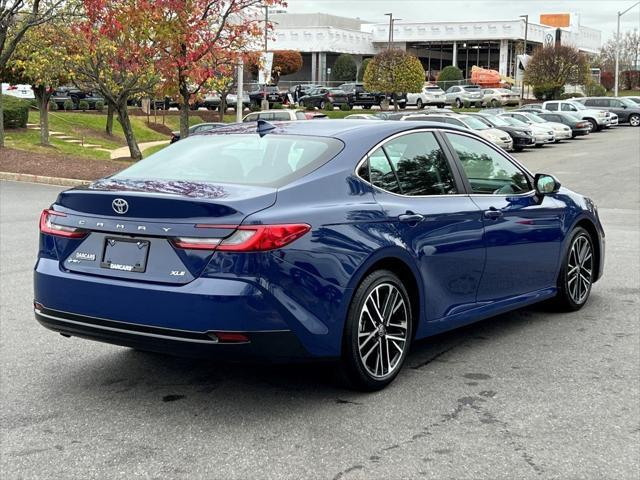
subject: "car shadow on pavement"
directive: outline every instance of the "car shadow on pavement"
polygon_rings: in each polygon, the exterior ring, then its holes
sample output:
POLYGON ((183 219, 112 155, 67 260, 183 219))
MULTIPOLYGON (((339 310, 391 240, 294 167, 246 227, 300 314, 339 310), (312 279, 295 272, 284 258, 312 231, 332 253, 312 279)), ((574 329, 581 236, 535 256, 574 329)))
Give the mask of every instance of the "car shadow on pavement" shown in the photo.
MULTIPOLYGON (((382 395, 396 395, 403 390, 404 382, 415 381, 408 372, 412 370, 428 370, 432 362, 455 361, 456 351, 473 348, 480 342, 501 342, 530 328, 544 329, 546 322, 563 322, 565 315, 549 312, 546 306, 540 305, 514 311, 416 342, 398 379, 387 389, 374 394, 353 392, 340 385, 334 364, 320 363, 308 363, 277 365, 250 363, 232 363, 201 359, 181 358, 123 348, 105 346, 104 353, 78 360, 77 367, 57 376, 54 388, 94 407, 112 408, 115 402, 120 409, 144 409, 153 404, 177 402, 189 408, 215 408, 217 414, 230 413, 239 409, 256 409, 277 417, 290 414, 294 410, 328 402, 361 404, 370 402, 382 395)), ((599 302, 598 296, 593 294, 591 302, 599 302)), ((437 384, 430 387, 438 390, 437 384)))

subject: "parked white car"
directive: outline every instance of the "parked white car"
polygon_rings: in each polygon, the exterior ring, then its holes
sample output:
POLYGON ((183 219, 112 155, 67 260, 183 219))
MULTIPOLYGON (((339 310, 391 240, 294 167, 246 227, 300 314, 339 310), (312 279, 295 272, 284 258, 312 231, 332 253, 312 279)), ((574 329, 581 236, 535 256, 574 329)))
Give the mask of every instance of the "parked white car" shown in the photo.
POLYGON ((542 105, 543 108, 550 111, 561 111, 571 113, 583 120, 589 121, 592 126, 592 131, 598 131, 609 126, 610 124, 610 112, 602 110, 588 108, 576 101, 566 100, 554 100, 552 101, 545 101, 542 105))
POLYGON ((463 86, 451 86, 446 92, 446 97, 445 99, 447 104, 455 105, 456 107, 461 108, 464 106, 465 101, 467 101, 472 105, 481 106, 483 99, 483 93, 481 88, 476 85, 467 85, 463 86))
POLYGON ((534 123, 525 117, 521 116, 521 114, 516 112, 509 112, 498 115, 514 126, 523 127, 529 127, 534 135, 535 141, 535 147, 541 147, 546 144, 552 143, 556 142, 554 130, 544 124, 540 124, 534 123))
POLYGON ((32 87, 30 85, 26 84, 11 85, 7 83, 2 83, 2 94, 12 96, 23 99, 28 100, 34 99, 35 97, 32 87))
POLYGON ((519 105, 520 100, 519 95, 505 88, 487 88, 483 90, 483 106, 496 107, 510 105, 519 105))
POLYGON ((531 112, 507 112, 507 114, 512 114, 517 119, 530 125, 537 124, 549 128, 553 130, 556 143, 562 140, 571 139, 573 135, 571 128, 564 124, 556 122, 551 122, 544 119, 531 112))
POLYGON ((444 108, 446 101, 445 93, 441 88, 436 85, 424 85, 420 93, 407 93, 407 105, 415 106, 419 109, 421 109, 425 106, 435 106, 439 108, 444 108))
POLYGON ((475 131, 479 135, 506 150, 513 150, 513 138, 507 133, 498 129, 492 128, 477 118, 467 115, 443 112, 433 112, 424 114, 406 115, 399 120, 404 121, 431 121, 450 124, 475 131))

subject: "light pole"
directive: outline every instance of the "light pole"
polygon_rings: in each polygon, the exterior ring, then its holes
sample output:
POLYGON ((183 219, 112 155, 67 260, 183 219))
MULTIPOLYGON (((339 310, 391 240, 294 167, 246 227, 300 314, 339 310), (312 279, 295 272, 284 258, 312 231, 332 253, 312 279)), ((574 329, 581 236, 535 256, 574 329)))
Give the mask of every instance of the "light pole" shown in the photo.
POLYGON ((618 11, 617 14, 617 28, 616 41, 615 64, 615 69, 614 92, 614 96, 618 97, 619 83, 619 61, 620 39, 620 21, 621 17, 636 6, 640 4, 640 0, 633 5, 622 12, 618 11))
MULTIPOLYGON (((528 15, 520 15, 520 18, 524 18, 525 22, 524 46, 523 49, 523 60, 525 59, 524 58, 527 54, 527 50, 528 28, 528 15)), ((521 84, 520 100, 520 104, 522 104, 523 100, 524 90, 524 77, 521 84)))
MULTIPOLYGON (((269 9, 268 5, 265 5, 265 21, 264 38, 264 42, 265 62, 266 60, 266 56, 268 49, 268 17, 269 9)), ((265 79, 265 83, 263 87, 263 99, 261 103, 261 110, 269 110, 269 103, 267 99, 266 77, 265 79)))
POLYGON ((391 49, 392 38, 393 34, 393 13, 386 13, 385 16, 389 16, 389 26, 388 45, 387 49, 391 49))

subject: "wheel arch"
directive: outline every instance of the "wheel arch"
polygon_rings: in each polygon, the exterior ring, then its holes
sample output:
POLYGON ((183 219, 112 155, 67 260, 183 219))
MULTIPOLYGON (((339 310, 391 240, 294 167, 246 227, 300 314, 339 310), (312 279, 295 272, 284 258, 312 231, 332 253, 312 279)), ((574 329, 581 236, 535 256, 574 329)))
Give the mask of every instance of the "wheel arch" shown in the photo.
POLYGON ((371 273, 377 270, 389 270, 398 276, 402 281, 409 295, 413 317, 416 319, 413 330, 413 336, 414 338, 423 318, 424 306, 424 290, 422 286, 421 275, 416 267, 413 259, 409 253, 398 247, 390 249, 386 249, 369 258, 358 270, 353 276, 349 286, 351 293, 345 314, 347 313, 356 290, 362 281, 371 273))

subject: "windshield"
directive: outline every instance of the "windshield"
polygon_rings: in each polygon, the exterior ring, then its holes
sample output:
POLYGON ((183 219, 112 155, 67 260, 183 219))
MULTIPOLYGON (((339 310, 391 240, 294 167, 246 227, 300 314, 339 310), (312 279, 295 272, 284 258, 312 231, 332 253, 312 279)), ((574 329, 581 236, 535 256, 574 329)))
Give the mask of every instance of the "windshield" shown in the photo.
POLYGON ((536 115, 532 113, 522 113, 533 122, 536 123, 547 123, 547 121, 536 115))
POLYGON ((638 106, 638 104, 632 100, 625 98, 618 98, 622 103, 622 104, 627 106, 628 107, 637 108, 638 106))
POLYGON ((213 135, 198 135, 179 141, 140 161, 110 178, 118 180, 147 180, 228 183, 279 187, 314 170, 334 157, 343 147, 342 142, 332 138, 280 135, 268 135, 261 137, 257 134, 217 134, 213 135))
POLYGON ((512 117, 504 116, 505 117, 499 116, 501 117, 496 117, 503 120, 509 124, 513 126, 522 127, 526 127, 529 126, 525 123, 519 120, 512 117))
POLYGON ((492 116, 486 115, 486 116, 494 125, 499 126, 508 126, 510 125, 504 118, 496 116, 492 116))
POLYGON ((489 128, 491 128, 485 124, 485 123, 478 119, 473 117, 466 117, 462 119, 459 119, 469 127, 475 130, 485 130, 489 128))

